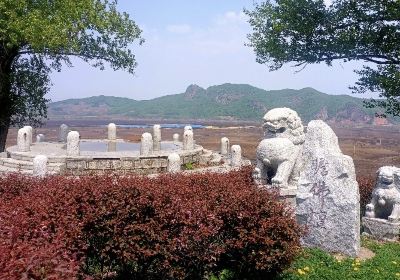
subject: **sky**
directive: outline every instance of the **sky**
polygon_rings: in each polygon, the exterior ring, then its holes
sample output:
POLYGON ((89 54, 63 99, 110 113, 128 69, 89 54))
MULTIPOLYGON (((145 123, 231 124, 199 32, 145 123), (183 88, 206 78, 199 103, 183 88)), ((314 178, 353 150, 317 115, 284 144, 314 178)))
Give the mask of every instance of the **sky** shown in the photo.
MULTIPOLYGON (((118 0, 118 10, 127 12, 143 31, 145 42, 142 46, 132 45, 138 64, 135 75, 109 69, 101 71, 77 59, 73 59, 74 68, 64 67, 62 72, 51 74, 53 85, 49 97, 52 101, 101 95, 108 95, 126 97, 138 100, 144 100, 170 94, 182 93, 191 84, 196 84, 204 88, 225 83, 249 84, 267 90, 290 88, 297 89, 311 87, 329 94, 351 94, 349 87, 358 79, 353 70, 360 67, 361 63, 334 63, 334 67, 329 67, 324 64, 310 65, 297 74, 298 69, 287 65, 278 71, 270 72, 267 66, 258 64, 253 50, 244 44, 248 41, 246 35, 250 33, 251 29, 243 12, 243 8, 253 9, 255 0, 118 0)), ((331 2, 326 0, 326 5, 331 2)))

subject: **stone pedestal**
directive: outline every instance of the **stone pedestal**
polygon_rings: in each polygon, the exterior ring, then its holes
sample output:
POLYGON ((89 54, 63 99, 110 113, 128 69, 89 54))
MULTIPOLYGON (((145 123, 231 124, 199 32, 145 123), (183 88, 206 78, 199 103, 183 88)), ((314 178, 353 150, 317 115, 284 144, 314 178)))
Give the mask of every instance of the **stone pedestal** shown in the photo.
POLYGON ((176 134, 173 134, 173 141, 175 144, 179 143, 179 139, 180 137, 178 133, 174 133, 176 134))
POLYGON ((388 241, 400 241, 400 223, 393 223, 388 221, 384 219, 374 218, 363 217, 362 220, 363 231, 363 235, 365 235, 377 240, 388 241))

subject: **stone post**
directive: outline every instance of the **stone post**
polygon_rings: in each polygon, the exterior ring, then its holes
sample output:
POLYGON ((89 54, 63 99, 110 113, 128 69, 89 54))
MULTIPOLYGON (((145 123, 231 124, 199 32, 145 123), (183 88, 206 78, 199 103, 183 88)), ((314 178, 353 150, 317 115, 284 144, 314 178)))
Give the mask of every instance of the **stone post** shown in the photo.
POLYGON ((180 171, 181 169, 181 160, 179 154, 176 153, 172 153, 168 156, 168 160, 167 171, 171 173, 176 173, 180 171))
POLYGON ((24 126, 24 128, 26 128, 28 132, 28 136, 29 146, 32 145, 33 141, 33 128, 30 126, 24 126))
POLYGON ((152 135, 149 133, 143 133, 141 138, 140 155, 142 155, 146 156, 151 154, 153 149, 153 142, 152 135))
POLYGON ((185 126, 184 129, 184 131, 191 130, 189 131, 193 131, 193 128, 192 127, 188 125, 189 126, 185 126))
POLYGON ((45 140, 45 136, 42 134, 38 134, 36 137, 36 143, 44 142, 45 140))
POLYGON ((174 133, 176 134, 173 134, 173 141, 175 144, 179 143, 179 139, 180 137, 178 133, 174 133))
POLYGON ((227 137, 223 137, 222 139, 221 137, 221 155, 227 155, 229 154, 230 142, 228 138, 227 137))
POLYGON ((157 124, 153 126, 153 151, 160 151, 161 149, 161 126, 157 124))
POLYGON ((115 124, 114 123, 110 123, 108 126, 108 140, 113 141, 115 141, 117 138, 117 129, 115 124))
POLYGON ((240 167, 242 163, 242 154, 241 147, 238 145, 232 145, 231 150, 231 166, 234 167, 240 167))
POLYGON ((42 177, 46 176, 47 172, 47 166, 48 160, 47 156, 43 155, 37 155, 33 160, 33 175, 35 176, 42 177))
POLYGON ((59 134, 59 141, 64 143, 67 142, 67 137, 69 129, 69 128, 66 124, 62 124, 60 127, 59 134))
POLYGON ((25 127, 18 130, 17 143, 19 153, 20 152, 28 152, 30 151, 29 134, 29 130, 25 127))
POLYGON ((194 148, 193 135, 193 131, 191 130, 187 130, 184 132, 183 141, 183 150, 193 150, 194 148))
POLYGON ((67 156, 79 156, 80 154, 80 136, 78 132, 76 131, 72 131, 68 133, 67 138, 67 156))

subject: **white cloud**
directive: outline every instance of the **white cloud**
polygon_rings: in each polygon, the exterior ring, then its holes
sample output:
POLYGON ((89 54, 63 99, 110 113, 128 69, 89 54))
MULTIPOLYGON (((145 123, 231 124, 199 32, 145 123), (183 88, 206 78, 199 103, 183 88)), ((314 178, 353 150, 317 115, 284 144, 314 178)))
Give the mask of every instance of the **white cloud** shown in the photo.
POLYGON ((182 34, 186 34, 191 32, 192 30, 191 26, 187 24, 179 24, 177 25, 168 25, 166 28, 167 31, 171 33, 182 34))
POLYGON ((222 15, 217 18, 216 23, 220 25, 233 24, 242 24, 247 23, 247 17, 244 12, 240 11, 240 12, 231 11, 227 11, 226 13, 222 15))

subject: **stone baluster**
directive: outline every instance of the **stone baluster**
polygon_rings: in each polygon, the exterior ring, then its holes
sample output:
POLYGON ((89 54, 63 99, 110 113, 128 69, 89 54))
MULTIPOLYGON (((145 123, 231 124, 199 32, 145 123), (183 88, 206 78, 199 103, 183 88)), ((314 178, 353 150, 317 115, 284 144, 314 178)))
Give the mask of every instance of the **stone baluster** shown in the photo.
POLYGON ((43 177, 47 175, 48 169, 47 165, 48 163, 48 157, 44 155, 37 155, 33 160, 33 174, 34 176, 43 177))
POLYGON ((167 171, 171 173, 176 173, 180 171, 181 169, 181 159, 178 153, 172 153, 168 156, 168 160, 167 171))
POLYGON ((153 151, 160 151, 161 149, 161 126, 157 124, 153 126, 153 151))
POLYGON ((80 136, 78 132, 76 131, 72 131, 68 133, 67 138, 67 156, 79 156, 80 154, 80 136))
POLYGON ((187 130, 184 132, 183 141, 183 150, 193 150, 194 148, 194 142, 193 131, 191 130, 187 130))
POLYGON ((221 140, 221 155, 228 155, 229 153, 230 146, 230 142, 228 138, 226 137, 222 137, 221 140))
POLYGON ((141 138, 140 155, 142 155, 146 156, 151 154, 153 150, 153 141, 152 136, 151 134, 146 132, 147 133, 143 133, 141 138))
POLYGON ((63 143, 67 142, 67 136, 69 131, 69 127, 65 124, 61 124, 63 125, 60 125, 59 132, 59 141, 63 143))
POLYGON ((109 125, 108 123, 108 140, 113 141, 115 141, 117 138, 117 128, 115 124, 114 123, 110 123, 109 125))
POLYGON ((242 153, 241 146, 239 145, 232 145, 231 150, 231 166, 234 167, 240 167, 242 163, 242 153))
POLYGON ((24 127, 18 130, 17 142, 18 150, 20 152, 29 152, 30 150, 29 134, 29 130, 25 127, 24 127))

